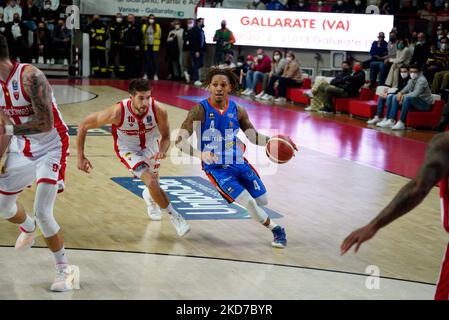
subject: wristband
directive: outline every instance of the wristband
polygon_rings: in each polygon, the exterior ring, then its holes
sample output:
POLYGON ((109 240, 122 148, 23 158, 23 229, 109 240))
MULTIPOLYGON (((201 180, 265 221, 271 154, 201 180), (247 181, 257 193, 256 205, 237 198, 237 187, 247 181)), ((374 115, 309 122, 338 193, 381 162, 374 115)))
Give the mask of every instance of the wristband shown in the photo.
POLYGON ((10 136, 14 135, 14 129, 13 125, 6 125, 4 126, 5 130, 5 135, 10 136))

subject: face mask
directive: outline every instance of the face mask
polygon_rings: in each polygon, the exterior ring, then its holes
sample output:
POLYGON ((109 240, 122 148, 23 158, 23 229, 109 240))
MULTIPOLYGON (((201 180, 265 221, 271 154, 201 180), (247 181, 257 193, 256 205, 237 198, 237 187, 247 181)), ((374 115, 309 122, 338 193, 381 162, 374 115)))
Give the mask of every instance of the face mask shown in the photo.
POLYGON ((340 7, 343 3, 343 1, 337 1, 337 3, 340 7))
POLYGON ((3 33, 5 32, 5 27, 0 27, 0 32, 3 33))
POLYGON ((280 60, 280 56, 278 55, 274 55, 274 57, 273 57, 275 61, 279 61, 280 60))
POLYGON ((358 6, 361 4, 361 1, 355 1, 355 5, 358 6))
POLYGON ((253 63, 253 61, 249 61, 247 62, 250 67, 253 63))
POLYGON ((405 79, 410 75, 406 72, 401 72, 400 74, 403 80, 404 79, 405 79))
POLYGON ((404 47, 404 44, 398 44, 397 47, 397 49, 401 50, 404 49, 405 45, 404 47))
POLYGON ((299 4, 300 7, 303 7, 304 5, 303 1, 302 3, 301 1, 299 4))
POLYGON ((444 6, 445 8, 449 8, 449 3, 445 3, 444 6))
POLYGON ((442 43, 440 47, 441 49, 442 50, 446 50, 448 46, 445 42, 443 45, 442 43))
POLYGON ((239 67, 243 66, 243 63, 241 62, 237 62, 237 66, 239 67))
POLYGON ((116 22, 119 23, 123 22, 122 21, 122 18, 116 18, 116 22))
POLYGON ((322 1, 318 1, 318 6, 323 6, 323 2, 322 1))
POLYGON ((46 4, 44 7, 44 9, 48 10, 49 9, 51 8, 51 5, 46 4))
POLYGON ((189 24, 186 26, 190 29, 193 28, 194 25, 193 24, 189 24))
POLYGON ((175 29, 178 30, 180 29, 180 25, 175 25, 175 29))
POLYGON ((353 72, 357 72, 356 73, 361 71, 362 69, 360 65, 355 65, 357 66, 354 66, 353 70, 355 71, 353 72))
POLYGON ((418 78, 418 74, 416 73, 410 73, 410 77, 413 81, 414 80, 417 78, 418 78))
POLYGON ((443 35, 438 35, 438 39, 442 39, 443 37, 443 35))
POLYGON ((153 19, 149 19, 149 23, 152 24, 156 21, 153 19))
POLYGON ((291 62, 293 60, 292 57, 286 57, 286 61, 289 62, 291 62))
POLYGON ((0 22, 3 22, 3 18, 0 18, 0 22))
POLYGON ((257 57, 260 61, 261 60, 263 59, 263 55, 259 55, 261 54, 257 55, 257 57))

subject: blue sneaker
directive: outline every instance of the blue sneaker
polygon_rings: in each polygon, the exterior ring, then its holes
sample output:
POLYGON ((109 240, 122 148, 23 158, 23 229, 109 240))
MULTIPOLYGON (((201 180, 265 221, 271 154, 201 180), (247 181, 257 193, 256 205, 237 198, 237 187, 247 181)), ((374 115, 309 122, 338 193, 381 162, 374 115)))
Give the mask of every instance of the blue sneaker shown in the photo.
POLYGON ((285 229, 280 226, 276 226, 272 231, 273 235, 274 235, 274 239, 272 243, 272 246, 276 248, 285 248, 287 244, 286 234, 285 229))

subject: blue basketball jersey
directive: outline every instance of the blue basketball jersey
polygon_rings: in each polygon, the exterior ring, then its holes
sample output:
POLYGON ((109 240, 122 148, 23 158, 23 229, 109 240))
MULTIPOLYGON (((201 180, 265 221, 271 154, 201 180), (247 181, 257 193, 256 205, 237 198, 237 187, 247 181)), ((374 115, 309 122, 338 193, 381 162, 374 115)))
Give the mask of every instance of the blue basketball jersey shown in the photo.
POLYGON ((218 156, 219 160, 218 162, 211 165, 203 163, 203 169, 207 171, 215 167, 219 166, 235 164, 244 164, 243 149, 237 146, 237 135, 240 129, 238 118, 238 112, 237 105, 233 100, 228 100, 226 108, 222 111, 214 107, 208 98, 200 102, 205 112, 205 120, 201 127, 201 137, 200 141, 201 145, 200 150, 203 152, 209 151, 218 156))

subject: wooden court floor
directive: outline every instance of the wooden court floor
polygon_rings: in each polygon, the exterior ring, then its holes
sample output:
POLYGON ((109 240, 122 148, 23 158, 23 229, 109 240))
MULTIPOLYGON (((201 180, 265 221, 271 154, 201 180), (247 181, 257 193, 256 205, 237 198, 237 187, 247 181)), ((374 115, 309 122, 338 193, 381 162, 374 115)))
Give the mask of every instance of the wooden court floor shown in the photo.
MULTIPOLYGON (((68 162, 66 184, 66 191, 58 196, 55 209, 56 218, 63 229, 67 248, 121 252, 136 252, 222 259, 228 261, 257 262, 284 266, 314 268, 327 271, 363 275, 369 266, 374 265, 379 268, 381 276, 433 285, 437 280, 440 264, 448 238, 441 228, 438 189, 434 188, 424 202, 411 213, 380 232, 375 239, 363 245, 358 255, 339 256, 339 246, 344 237, 354 229, 370 221, 409 179, 314 150, 303 148, 298 140, 301 150, 291 162, 278 167, 276 174, 261 176, 268 190, 269 203, 267 207, 283 215, 276 221, 287 229, 288 246, 284 251, 270 248, 271 233, 252 220, 189 220, 192 230, 185 238, 177 237, 166 216, 161 222, 150 221, 147 216, 145 204, 141 198, 112 181, 111 177, 130 177, 129 173, 114 154, 112 136, 88 136, 86 152, 95 169, 88 175, 76 170, 77 151, 75 144, 75 136, 70 136, 71 154, 68 162)), ((89 113, 105 108, 127 96, 126 92, 107 86, 89 86, 79 85, 78 89, 95 94, 96 98, 82 102, 64 104, 60 106, 65 122, 69 125, 76 125, 89 113)), ((197 176, 206 178, 198 165, 177 165, 168 159, 163 162, 160 173, 161 177, 182 176, 197 176)), ((18 232, 16 226, 0 220, 0 245, 8 248, 14 245, 18 232)), ((188 111, 166 104, 171 128, 178 128, 188 111)), ((30 213, 34 196, 34 187, 22 193, 20 201, 30 213)), ((23 266, 32 255, 8 254, 9 263, 14 265, 15 260, 23 266)), ((1 271, 0 282, 8 282, 8 270, 1 271)), ((328 286, 323 286, 323 296, 334 286, 330 277, 328 286)), ((201 264, 200 272, 207 271, 208 262, 201 264)), ((48 254, 47 264, 41 267, 49 268, 52 262, 48 254)), ((177 288, 172 284, 173 297, 177 297, 177 288)), ((37 246, 43 246, 44 242, 39 238, 37 246)), ((48 274, 49 282, 53 275, 49 269, 48 274)), ((122 298, 136 297, 123 294, 122 298)), ((185 275, 192 278, 198 275, 185 275)))

